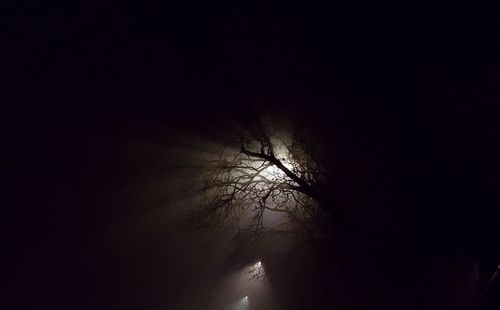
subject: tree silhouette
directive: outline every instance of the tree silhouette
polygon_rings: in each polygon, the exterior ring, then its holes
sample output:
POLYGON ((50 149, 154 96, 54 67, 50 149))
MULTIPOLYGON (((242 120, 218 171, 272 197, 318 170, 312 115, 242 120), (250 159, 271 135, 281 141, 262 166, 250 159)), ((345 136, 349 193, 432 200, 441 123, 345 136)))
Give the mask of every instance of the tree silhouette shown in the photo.
POLYGON ((250 130, 233 139, 223 147, 219 148, 214 157, 207 161, 203 175, 204 185, 204 203, 193 218, 197 226, 220 227, 226 225, 237 228, 240 232, 256 236, 266 233, 299 232, 311 240, 319 233, 318 219, 326 214, 334 216, 335 220, 340 220, 340 214, 327 191, 322 190, 327 180, 328 165, 316 155, 304 132, 274 132, 269 135, 268 131, 260 127, 256 130, 250 130))

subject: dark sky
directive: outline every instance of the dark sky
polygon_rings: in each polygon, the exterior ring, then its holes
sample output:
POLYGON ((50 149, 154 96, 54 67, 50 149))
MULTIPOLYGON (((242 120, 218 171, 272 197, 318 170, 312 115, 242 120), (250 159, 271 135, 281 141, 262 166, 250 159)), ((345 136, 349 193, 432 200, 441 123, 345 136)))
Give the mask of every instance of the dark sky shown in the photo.
MULTIPOLYGON (((185 299, 197 300, 192 309, 202 306, 209 288, 229 274, 220 256, 224 246, 207 251, 196 237, 176 232, 178 211, 193 204, 187 199, 197 176, 177 168, 208 147, 210 134, 223 132, 227 118, 255 115, 291 115, 302 124, 313 124, 324 134, 329 148, 344 147, 346 159, 340 182, 345 206, 353 206, 353 263, 360 296, 369 296, 373 305, 385 305, 420 296, 428 283, 438 283, 416 308, 431 309, 425 302, 439 306, 440 284, 453 282, 452 271, 479 260, 488 266, 498 263, 498 135, 498 10, 484 5, 458 2, 437 4, 423 1, 392 3, 333 1, 320 4, 273 3, 266 1, 223 3, 184 1, 9 1, 2 3, 2 73, 4 170, 2 234, 5 238, 2 254, 8 274, 6 301, 10 310, 31 307, 60 309, 178 309, 185 299), (363 260, 373 256, 373 265, 363 260), (398 208, 409 201, 415 205, 398 208)), ((305 301, 327 285, 316 268, 301 287, 305 301)), ((279 299, 291 298, 292 294, 284 292, 279 299)), ((328 259, 317 259, 328 267, 328 259)))

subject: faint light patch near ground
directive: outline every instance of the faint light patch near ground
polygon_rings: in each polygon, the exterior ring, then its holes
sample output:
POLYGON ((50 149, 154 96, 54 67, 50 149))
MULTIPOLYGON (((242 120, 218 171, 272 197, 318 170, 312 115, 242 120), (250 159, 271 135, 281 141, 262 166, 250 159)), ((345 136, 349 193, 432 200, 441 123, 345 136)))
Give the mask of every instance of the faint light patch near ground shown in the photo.
POLYGON ((213 309, 226 310, 244 310, 261 309, 265 310, 275 309, 271 285, 268 278, 266 277, 264 264, 260 261, 256 261, 231 274, 222 281, 215 294, 213 309))

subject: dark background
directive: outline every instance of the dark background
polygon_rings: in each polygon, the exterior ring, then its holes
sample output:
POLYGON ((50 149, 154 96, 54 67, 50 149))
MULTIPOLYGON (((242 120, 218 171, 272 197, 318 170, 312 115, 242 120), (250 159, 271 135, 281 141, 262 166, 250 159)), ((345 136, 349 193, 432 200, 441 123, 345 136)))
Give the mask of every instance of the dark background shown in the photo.
MULTIPOLYGON (((2 139, 4 160, 2 233, 6 288, 4 301, 12 308, 48 305, 56 309, 165 308, 164 299, 175 298, 196 284, 195 271, 165 271, 166 277, 158 276, 157 268, 177 254, 179 240, 172 241, 168 231, 151 233, 167 244, 160 250, 155 242, 128 260, 117 262, 108 242, 99 242, 119 219, 143 212, 144 206, 179 198, 172 190, 130 191, 116 189, 141 184, 161 184, 177 157, 166 156, 163 164, 159 144, 172 149, 183 139, 174 132, 181 130, 198 134, 209 128, 215 131, 224 120, 221 111, 241 115, 251 109, 263 114, 303 113, 304 122, 313 123, 347 149, 343 191, 347 205, 371 206, 354 209, 353 239, 373 235, 358 251, 357 267, 366 263, 360 258, 374 254, 380 267, 358 276, 367 288, 380 287, 380 301, 403 285, 417 296, 427 280, 407 280, 422 274, 433 275, 444 265, 478 262, 485 275, 499 262, 498 159, 499 128, 498 123, 498 9, 481 3, 437 3, 418 1, 375 3, 336 1, 319 4, 271 3, 263 0, 246 3, 197 3, 190 1, 68 1, 64 2, 8 1, 2 2, 2 139), (410 271, 406 278, 395 275, 410 271)), ((439 289, 427 298, 439 305, 439 289)), ((186 269, 203 264, 195 259, 186 269)), ((413 295, 401 291, 400 300, 413 295)), ((328 285, 318 279, 318 287, 328 285)))

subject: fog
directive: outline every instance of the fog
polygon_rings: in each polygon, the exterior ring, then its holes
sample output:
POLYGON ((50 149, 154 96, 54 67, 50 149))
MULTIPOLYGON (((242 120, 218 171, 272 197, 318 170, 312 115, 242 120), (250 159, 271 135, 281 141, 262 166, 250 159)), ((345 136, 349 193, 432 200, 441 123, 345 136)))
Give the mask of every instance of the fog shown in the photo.
MULTIPOLYGON (((185 225, 186 218, 200 203, 202 181, 200 175, 200 165, 219 145, 197 132, 189 132, 183 125, 169 126, 156 121, 146 122, 133 116, 126 116, 110 123, 100 123, 98 128, 76 127, 39 133, 42 154, 27 166, 23 181, 24 202, 32 214, 23 214, 23 209, 14 210, 12 230, 24 244, 23 260, 41 269, 34 275, 32 269, 25 270, 18 277, 20 292, 34 297, 20 302, 35 305, 42 303, 69 308, 172 309, 278 309, 269 278, 262 267, 258 277, 251 277, 251 265, 272 255, 263 250, 235 249, 234 232, 211 235, 209 231, 194 231, 185 225), (240 301, 248 295, 247 303, 240 301), (38 231, 35 237, 30 231, 38 231)), ((286 252, 288 241, 280 237, 273 240, 268 239, 266 248, 286 252)), ((270 259, 271 266, 277 264, 270 259)))
MULTIPOLYGON (((414 217, 419 213, 412 209, 398 210, 385 205, 388 191, 380 190, 385 180, 375 173, 376 183, 366 171, 363 160, 343 162, 348 175, 339 172, 347 190, 338 193, 355 222, 344 232, 332 231, 333 240, 315 247, 299 241, 293 233, 268 234, 257 244, 247 242, 228 226, 217 233, 192 228, 185 222, 203 200, 203 166, 222 145, 217 136, 231 128, 226 116, 215 109, 202 123, 188 113, 167 117, 142 117, 135 114, 108 115, 96 120, 94 126, 67 125, 61 130, 61 124, 29 135, 36 137, 36 142, 20 148, 25 151, 14 180, 23 185, 16 189, 22 198, 16 208, 9 211, 6 229, 17 238, 22 250, 14 252, 18 268, 12 270, 16 280, 11 287, 13 302, 25 306, 49 305, 54 308, 77 309, 192 309, 223 310, 341 308, 365 309, 371 305, 384 305, 395 309, 403 305, 408 309, 426 307, 463 309, 472 301, 480 275, 477 261, 454 254, 441 240, 443 233, 428 233, 436 242, 415 234, 423 230, 414 217), (29 156, 31 149, 38 149, 36 157, 29 156), (416 294, 421 298, 418 303, 410 302, 416 294)), ((266 221, 275 222, 274 214, 268 214, 266 221)))
MULTIPOLYGON (((7 0, 2 2, 2 64, 0 72, 2 129, 0 133, 3 156, 0 223, 2 274, 0 309, 238 310, 270 309, 401 310, 469 310, 474 296, 483 291, 500 261, 500 205, 499 91, 498 11, 487 6, 413 1, 397 3, 330 1, 319 4, 230 1, 69 1, 7 0), (217 159, 218 150, 236 140, 239 126, 250 128, 261 123, 279 130, 271 136, 289 147, 287 132, 307 133, 307 141, 333 172, 318 191, 329 197, 335 208, 318 208, 313 228, 322 228, 316 239, 293 233, 299 225, 289 225, 279 233, 264 233, 257 239, 243 232, 255 213, 250 205, 242 220, 220 223, 215 230, 198 229, 193 214, 206 200, 204 194, 207 160, 217 159), (258 276, 247 279, 249 271, 260 260, 262 269, 258 276)), ((284 218, 266 209, 263 223, 270 227, 284 218)), ((278 170, 267 166, 265 173, 269 178, 283 178, 278 170)), ((499 309, 498 301, 484 310, 499 309)), ((286 158, 284 168, 295 165, 286 158)), ((229 155, 242 149, 228 148, 229 155)))

